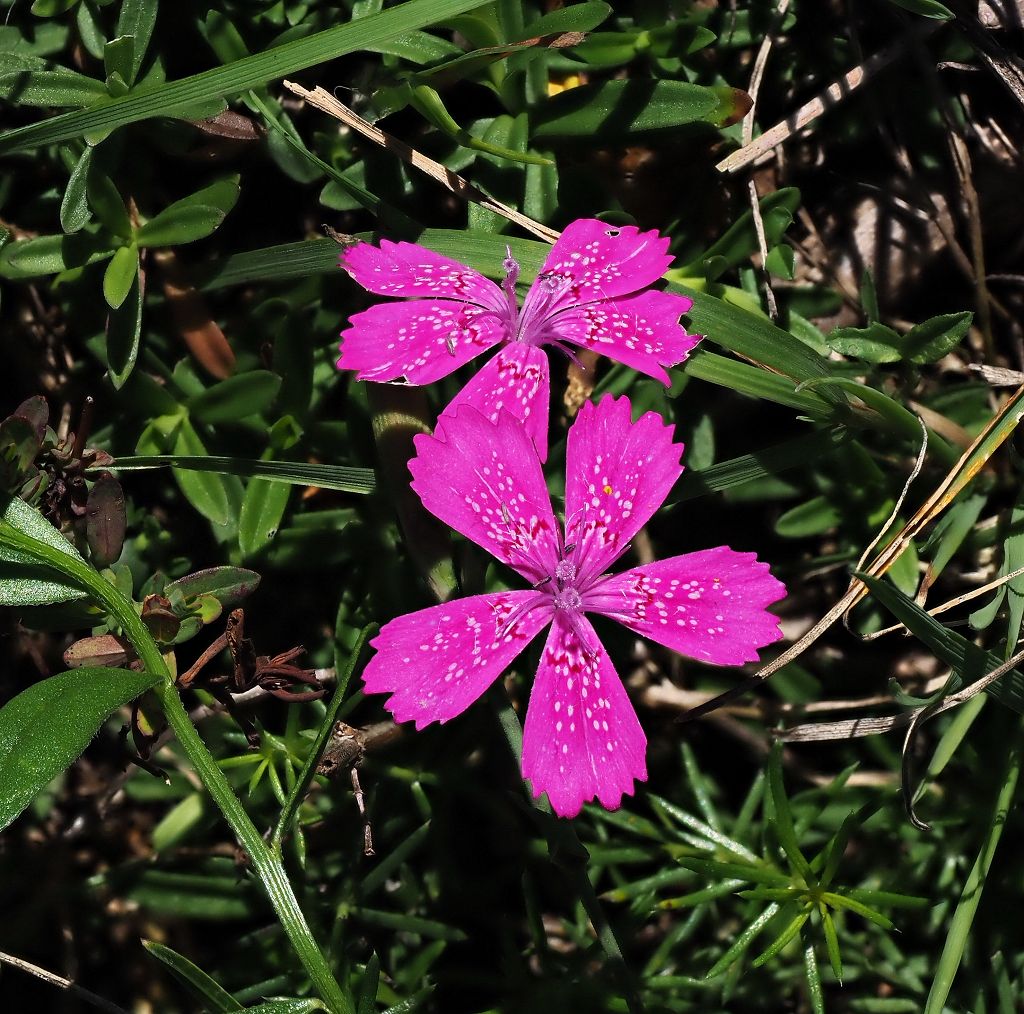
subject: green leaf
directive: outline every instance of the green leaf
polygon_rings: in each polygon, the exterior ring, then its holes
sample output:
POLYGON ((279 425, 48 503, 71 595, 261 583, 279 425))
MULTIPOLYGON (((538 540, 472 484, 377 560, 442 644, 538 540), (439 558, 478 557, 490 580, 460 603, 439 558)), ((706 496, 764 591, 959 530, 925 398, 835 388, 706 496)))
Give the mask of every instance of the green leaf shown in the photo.
POLYGON ((227 1014, 245 1009, 240 1003, 214 980, 188 959, 165 945, 145 939, 141 943, 147 952, 167 966, 178 980, 194 998, 203 1004, 205 1010, 219 1014, 227 1014))
POLYGON ((904 341, 896 331, 879 322, 874 322, 863 328, 846 327, 834 329, 826 338, 827 344, 838 353, 878 364, 900 361, 904 356, 903 345, 904 341))
POLYGON ((233 608, 254 592, 260 583, 260 576, 256 572, 242 568, 229 566, 221 566, 197 571, 169 583, 165 589, 165 594, 169 596, 179 592, 186 600, 208 595, 218 600, 224 609, 233 608))
POLYGON ((937 361, 957 347, 968 332, 974 316, 968 311, 937 316, 912 328, 904 338, 904 356, 918 365, 937 361))
POLYGON ((108 78, 116 74, 126 87, 132 83, 133 77, 135 39, 130 35, 121 35, 106 43, 104 47, 103 58, 105 72, 108 78))
POLYGON ((750 105, 744 92, 725 86, 708 87, 680 81, 631 79, 584 85, 564 91, 536 106, 531 113, 531 136, 536 139, 551 138, 621 138, 640 133, 673 129, 696 122, 705 122, 720 125, 739 119, 750 105))
POLYGON ((61 203, 60 212, 61 227, 65 233, 75 233, 82 229, 92 216, 87 201, 87 191, 88 175, 94 149, 86 145, 72 172, 61 203))
POLYGON ((768 773, 768 791, 774 813, 774 826, 777 838, 793 868, 804 880, 805 884, 810 887, 816 882, 809 863, 800 849, 799 842, 783 781, 781 757, 781 748, 777 743, 769 754, 768 773))
POLYGON ((239 521, 239 547, 244 556, 248 557, 256 554, 273 540, 277 533, 290 497, 290 486, 254 477, 247 485, 239 521))
POLYGON ((803 943, 804 951, 804 970, 813 1014, 825 1014, 825 1007, 824 998, 817 961, 815 954, 813 943, 804 939, 803 943))
POLYGON ((86 106, 108 96, 104 82, 86 76, 36 56, 16 53, 0 53, 0 98, 24 106, 65 107, 70 106, 86 106))
POLYGON ((552 11, 529 23, 520 32, 516 33, 510 41, 526 40, 556 34, 575 32, 585 33, 591 31, 607 19, 613 8, 607 3, 587 0, 587 2, 577 3, 552 11))
POLYGON ((132 235, 132 225, 122 197, 113 181, 104 173, 94 166, 88 176, 87 195, 89 204, 99 221, 114 235, 123 239, 130 239, 132 235))
POLYGON ((70 670, 29 687, 0 710, 0 830, 7 827, 28 805, 34 796, 78 758, 112 712, 159 682, 159 675, 105 667, 70 670))
MULTIPOLYGON (((116 309, 112 309, 108 316, 106 334, 106 355, 108 374, 115 389, 119 390, 127 380, 135 366, 140 345, 143 301, 141 272, 136 256, 136 269, 127 295, 116 309)), ((105 293, 107 288, 105 275, 104 282, 105 293)))
MULTIPOLYGON (((214 472, 175 468, 174 475, 182 492, 195 509, 215 525, 226 526, 231 518, 228 493, 223 478, 214 472)), ((177 431, 174 446, 175 456, 206 457, 206 447, 188 419, 182 419, 177 431)))
POLYGON ((358 493, 371 493, 376 487, 373 469, 299 462, 257 460, 207 455, 176 455, 151 455, 117 458, 109 467, 126 471, 168 467, 226 473, 242 477, 261 476, 276 482, 358 493))
POLYGON ((794 248, 785 243, 780 243, 769 251, 765 266, 768 272, 777 277, 788 280, 792 280, 795 272, 795 253, 794 248))
POLYGON ((138 276, 139 268, 139 254, 138 247, 133 245, 117 249, 106 268, 103 280, 103 293, 108 306, 113 310, 117 310, 127 297, 138 276))
POLYGON ((281 378, 272 372, 264 370, 253 370, 232 377, 214 385, 186 402, 190 415, 201 422, 214 424, 235 421, 264 411, 271 405, 281 385, 281 378))
POLYGON ((308 1014, 308 1012, 326 1011, 329 1009, 317 998, 297 998, 295 999, 279 999, 271 1000, 257 1006, 245 1008, 250 1014, 308 1014))
POLYGON ((7 243, 0 251, 0 276, 16 280, 61 272, 67 269, 100 261, 112 255, 112 245, 106 237, 90 233, 78 233, 73 235, 50 235, 7 243))
POLYGON ((212 234, 224 219, 224 213, 221 209, 211 206, 190 204, 185 206, 171 205, 139 228, 136 235, 137 242, 143 247, 175 246, 190 243, 212 234))
POLYGON ((713 978, 721 974, 737 961, 750 944, 780 909, 778 904, 772 903, 750 924, 736 937, 725 953, 719 958, 708 972, 706 978, 713 978))
POLYGON ((181 873, 150 867, 124 867, 112 870, 93 879, 92 886, 99 887, 109 884, 122 897, 150 911, 165 917, 177 917, 214 922, 252 918, 264 909, 261 900, 248 881, 240 881, 231 870, 230 863, 210 863, 209 867, 225 869, 223 874, 203 874, 181 873))
MULTIPOLYGON (((0 544, 0 606, 35 606, 66 602, 84 598, 86 594, 79 586, 56 578, 52 569, 42 567, 36 559, 8 546, 0 544)), ((74 548, 40 513, 16 497, 8 497, 0 515, 0 523, 8 525, 83 563, 84 561, 74 548)))
POLYGON ((53 17, 66 12, 78 4, 81 0, 34 0, 31 7, 31 12, 39 17, 53 17))
POLYGON ((132 62, 127 74, 123 75, 130 86, 134 83, 142 64, 154 27, 158 11, 158 0, 122 0, 115 31, 116 36, 131 36, 134 41, 132 62))
POLYGON ((223 66, 109 101, 91 109, 57 116, 39 123, 17 128, 0 135, 0 155, 30 149, 98 131, 108 131, 120 126, 156 116, 177 115, 198 102, 233 95, 329 60, 367 49, 376 43, 428 25, 437 23, 481 5, 481 0, 409 0, 386 11, 295 40, 223 66))
POLYGON ((916 14, 929 18, 940 20, 952 20, 956 17, 951 10, 937 0, 889 0, 890 3, 916 14))
POLYGON ((670 492, 665 505, 672 505, 724 490, 731 489, 762 478, 776 476, 787 470, 814 462, 834 452, 848 437, 847 431, 841 427, 820 430, 728 460, 698 471, 686 471, 670 492))
MULTIPOLYGON (((759 241, 752 213, 748 210, 738 217, 734 223, 701 255, 688 263, 673 269, 671 276, 683 277, 703 273, 706 261, 713 258, 720 258, 725 262, 721 270, 738 266, 759 250, 759 241)), ((767 244, 771 247, 779 242, 783 234, 792 222, 801 200, 800 191, 794 187, 785 187, 758 200, 767 244)))

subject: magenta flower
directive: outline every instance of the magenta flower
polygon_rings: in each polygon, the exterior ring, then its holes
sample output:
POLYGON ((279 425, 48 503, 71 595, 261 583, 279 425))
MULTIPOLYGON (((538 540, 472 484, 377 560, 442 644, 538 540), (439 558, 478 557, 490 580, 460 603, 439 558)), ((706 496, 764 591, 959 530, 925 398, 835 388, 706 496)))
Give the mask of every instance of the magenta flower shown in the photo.
POLYGON ((625 552, 632 538, 657 510, 681 473, 682 444, 672 444, 672 430, 653 412, 632 423, 629 399, 607 396, 598 404, 586 403, 568 433, 564 534, 554 515, 536 449, 519 421, 503 410, 495 423, 466 407, 446 421, 443 436, 416 436, 417 454, 410 463, 414 488, 429 511, 519 573, 533 588, 473 596, 418 611, 387 623, 372 643, 377 650, 363 676, 367 692, 392 694, 385 706, 398 722, 414 720, 417 728, 460 715, 504 671, 541 629, 551 624, 530 699, 524 734, 522 769, 536 796, 546 792, 556 814, 573 817, 593 797, 612 810, 646 773, 646 740, 624 688, 585 613, 604 615, 673 650, 708 663, 734 665, 758 659, 755 650, 780 638, 777 618, 765 610, 786 591, 754 555, 719 546, 610 575, 605 571, 625 552))
POLYGON ((572 347, 591 348, 668 384, 670 379, 664 368, 681 363, 700 338, 686 334, 678 319, 693 305, 689 298, 647 288, 664 274, 672 258, 666 253, 669 239, 630 226, 616 227, 590 219, 570 223, 554 246, 520 308, 515 289, 520 267, 508 251, 501 287, 470 268, 412 243, 356 244, 343 252, 340 263, 362 287, 376 294, 403 297, 414 301, 378 304, 350 317, 350 326, 343 332, 339 368, 356 370, 358 379, 424 385, 442 378, 495 345, 502 346, 441 414, 447 419, 462 405, 472 406, 495 423, 502 408, 523 422, 542 459, 546 458, 550 368, 541 347, 549 344, 573 357, 572 347))

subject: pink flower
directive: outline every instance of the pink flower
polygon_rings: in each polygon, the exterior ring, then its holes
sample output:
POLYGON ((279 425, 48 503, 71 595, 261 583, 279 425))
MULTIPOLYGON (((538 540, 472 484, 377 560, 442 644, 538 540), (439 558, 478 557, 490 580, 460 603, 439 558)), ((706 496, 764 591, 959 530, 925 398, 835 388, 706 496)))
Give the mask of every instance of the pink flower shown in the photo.
POLYGON ((446 421, 443 437, 419 435, 410 467, 416 491, 429 511, 523 576, 533 588, 467 597, 389 621, 372 643, 377 650, 363 677, 368 692, 392 694, 385 706, 398 722, 414 720, 418 729, 434 721, 447 722, 472 704, 545 626, 551 624, 530 699, 524 737, 522 768, 536 795, 546 792, 556 814, 573 817, 593 797, 612 810, 646 773, 646 739, 616 672, 585 613, 600 614, 676 651, 707 663, 736 665, 757 659, 756 649, 779 639, 778 619, 765 610, 786 591, 754 554, 718 547, 611 574, 605 573, 662 503, 681 472, 682 445, 672 443, 672 430, 653 412, 632 423, 629 399, 607 396, 598 404, 586 403, 568 433, 564 535, 554 516, 538 455, 523 426, 508 412, 500 412, 496 423, 466 407, 446 421))
POLYGON ((440 379, 497 344, 502 347, 455 398, 441 416, 448 419, 463 404, 477 409, 494 422, 503 408, 524 424, 542 459, 546 458, 550 368, 541 347, 548 344, 573 357, 572 346, 593 349, 666 383, 671 381, 664 367, 679 364, 699 340, 680 327, 679 317, 693 305, 689 298, 647 288, 664 274, 672 258, 666 253, 669 239, 630 226, 616 227, 589 218, 571 223, 553 247, 520 309, 515 288, 520 268, 509 251, 503 265, 506 275, 500 287, 476 271, 415 244, 383 241, 379 248, 361 242, 344 251, 340 263, 361 286, 374 293, 407 298, 414 301, 378 304, 350 317, 350 326, 343 332, 339 368, 356 370, 358 379, 384 382, 405 379, 409 384, 424 385, 440 379))

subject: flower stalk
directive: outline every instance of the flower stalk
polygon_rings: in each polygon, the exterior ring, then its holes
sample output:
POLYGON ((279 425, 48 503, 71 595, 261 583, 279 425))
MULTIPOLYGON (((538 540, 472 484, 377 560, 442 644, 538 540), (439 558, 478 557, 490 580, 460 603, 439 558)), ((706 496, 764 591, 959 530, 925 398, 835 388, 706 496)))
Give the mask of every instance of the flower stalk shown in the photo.
POLYGON ((131 602, 84 561, 46 545, 5 523, 0 523, 0 543, 22 552, 74 581, 117 620, 147 670, 160 676, 162 680, 154 689, 168 722, 190 762, 248 856, 257 875, 293 948, 320 996, 333 1014, 354 1014, 354 1005, 338 982, 314 938, 293 891, 279 849, 267 845, 189 719, 163 655, 131 602))

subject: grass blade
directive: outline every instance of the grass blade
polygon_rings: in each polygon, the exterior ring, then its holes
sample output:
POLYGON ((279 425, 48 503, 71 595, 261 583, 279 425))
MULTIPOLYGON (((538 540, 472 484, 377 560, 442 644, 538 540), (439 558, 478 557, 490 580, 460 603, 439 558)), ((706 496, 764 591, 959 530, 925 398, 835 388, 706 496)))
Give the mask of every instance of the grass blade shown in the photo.
POLYGON ((365 468, 298 462, 244 459, 227 456, 203 455, 147 455, 119 457, 105 467, 126 471, 171 467, 179 469, 225 473, 243 477, 260 476, 276 482, 356 493, 369 494, 375 489, 374 471, 365 468))
POLYGON ((367 49, 403 33, 430 25, 481 6, 481 0, 409 0, 405 3, 375 15, 329 29, 207 71, 93 106, 5 132, 0 137, 0 154, 25 151, 95 132, 106 131, 151 117, 173 115, 199 103, 235 94, 346 54, 367 49))

